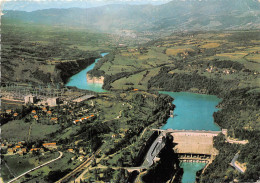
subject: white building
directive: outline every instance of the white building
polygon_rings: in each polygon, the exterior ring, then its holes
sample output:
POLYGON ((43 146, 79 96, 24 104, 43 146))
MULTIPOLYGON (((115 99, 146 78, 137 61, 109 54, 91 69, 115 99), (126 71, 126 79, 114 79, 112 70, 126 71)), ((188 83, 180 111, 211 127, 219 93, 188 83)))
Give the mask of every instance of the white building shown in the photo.
POLYGON ((25 96, 24 98, 25 104, 30 103, 32 104, 36 102, 36 96, 34 96, 30 94, 30 95, 25 96))

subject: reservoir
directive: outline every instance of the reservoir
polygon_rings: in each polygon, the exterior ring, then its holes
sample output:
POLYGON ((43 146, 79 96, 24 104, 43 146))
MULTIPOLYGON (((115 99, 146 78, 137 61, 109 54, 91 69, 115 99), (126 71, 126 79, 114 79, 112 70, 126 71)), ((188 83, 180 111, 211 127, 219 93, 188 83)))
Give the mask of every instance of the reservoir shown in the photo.
MULTIPOLYGON (((98 59, 96 59, 94 63, 90 65, 83 70, 76 74, 71 77, 66 85, 67 86, 72 86, 76 87, 80 89, 83 89, 98 92, 104 92, 106 91, 102 89, 102 84, 96 83, 87 83, 87 72, 93 69, 95 65, 100 59, 99 57, 98 59)), ((103 57, 109 53, 101 53, 102 58, 103 57)))
MULTIPOLYGON (((221 131, 220 127, 214 123, 213 113, 219 110, 216 107, 221 100, 217 97, 213 95, 205 95, 186 92, 171 92, 161 91, 160 93, 169 95, 174 98, 173 104, 177 107, 174 110, 174 117, 168 119, 166 124, 161 128, 165 130, 167 129, 186 130, 200 130, 221 131)), ((102 84, 87 83, 87 72, 93 69, 95 65, 101 58, 95 60, 95 62, 80 72, 70 78, 70 79, 66 86, 73 86, 82 89, 98 92, 106 92, 102 88, 102 84)), ((184 173, 182 179, 182 183, 191 183, 195 182, 196 176, 196 172, 204 168, 206 164, 204 163, 196 163, 182 162, 180 166, 184 169, 184 173)), ((102 57, 109 53, 101 53, 102 57)))
MULTIPOLYGON (((221 130, 219 126, 214 123, 213 113, 219 110, 216 107, 221 100, 217 97, 213 95, 205 95, 186 92, 166 92, 164 91, 160 93, 169 95, 174 98, 173 104, 176 106, 174 110, 174 117, 168 119, 166 124, 161 128, 165 130, 167 129, 186 130, 198 130, 217 131, 221 130)), ((182 179, 182 183, 194 183, 196 178, 196 172, 204 168, 206 164, 204 163, 199 163, 183 162, 179 165, 184 169, 184 173, 182 179)))
POLYGON ((216 107, 221 100, 217 97, 213 95, 208 95, 191 93, 187 92, 159 92, 161 93, 169 95, 174 98, 173 104, 177 107, 174 110, 174 117, 168 119, 166 124, 161 128, 165 130, 167 129, 186 130, 200 130, 221 131, 220 127, 214 124, 213 113, 219 110, 216 107))

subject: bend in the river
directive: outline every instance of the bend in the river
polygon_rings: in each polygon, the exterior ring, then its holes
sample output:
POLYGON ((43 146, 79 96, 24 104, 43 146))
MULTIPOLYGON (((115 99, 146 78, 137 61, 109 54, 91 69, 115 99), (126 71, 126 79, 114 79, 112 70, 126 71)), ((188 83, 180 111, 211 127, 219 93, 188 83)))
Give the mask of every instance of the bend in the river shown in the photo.
MULTIPOLYGON (((205 95, 186 92, 173 92, 161 91, 160 93, 169 95, 174 98, 173 103, 176 107, 174 111, 174 118, 169 118, 166 124, 161 129, 166 129, 189 130, 202 130, 219 131, 220 127, 214 123, 213 114, 215 112, 218 110, 216 107, 221 100, 217 97, 213 95, 205 95)), ((106 92, 102 88, 102 84, 87 83, 87 72, 93 69, 95 65, 101 58, 95 60, 95 62, 77 74, 71 77, 69 81, 65 86, 74 86, 80 89, 90 90, 97 92, 106 92)), ((183 183, 190 182, 195 182, 196 174, 197 171, 203 168, 206 165, 202 163, 182 163, 181 166, 184 170, 184 174, 182 180, 183 183)), ((109 53, 103 53, 100 55, 104 56, 109 53)))

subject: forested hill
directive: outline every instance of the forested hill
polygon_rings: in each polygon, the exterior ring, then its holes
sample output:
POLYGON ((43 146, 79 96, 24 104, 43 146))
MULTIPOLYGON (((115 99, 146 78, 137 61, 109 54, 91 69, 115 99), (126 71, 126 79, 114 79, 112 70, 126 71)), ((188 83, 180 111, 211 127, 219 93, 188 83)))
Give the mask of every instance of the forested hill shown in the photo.
POLYGON ((260 29, 260 2, 257 0, 188 0, 184 1, 180 0, 174 0, 170 2, 162 5, 108 5, 99 7, 84 9, 79 8, 61 9, 54 9, 40 10, 31 12, 17 11, 3 11, 4 15, 2 18, 3 23, 7 19, 14 19, 31 23, 77 27, 84 28, 106 32, 113 32, 119 30, 147 31, 153 31, 194 30, 213 30, 236 29, 260 29))

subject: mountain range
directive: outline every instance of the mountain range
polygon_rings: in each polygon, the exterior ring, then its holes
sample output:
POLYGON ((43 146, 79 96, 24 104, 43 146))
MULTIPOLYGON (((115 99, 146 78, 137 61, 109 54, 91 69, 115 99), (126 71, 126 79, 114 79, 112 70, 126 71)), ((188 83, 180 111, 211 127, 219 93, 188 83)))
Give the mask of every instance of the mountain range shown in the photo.
POLYGON ((215 30, 253 29, 260 29, 260 2, 257 0, 174 0, 165 4, 159 5, 141 5, 115 4, 89 8, 48 9, 29 12, 8 10, 3 11, 2 21, 3 23, 7 20, 13 20, 28 23, 60 26, 81 28, 110 33, 120 30, 128 30, 140 32, 145 31, 157 32, 160 31, 174 31, 215 30))

